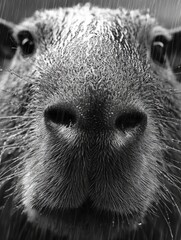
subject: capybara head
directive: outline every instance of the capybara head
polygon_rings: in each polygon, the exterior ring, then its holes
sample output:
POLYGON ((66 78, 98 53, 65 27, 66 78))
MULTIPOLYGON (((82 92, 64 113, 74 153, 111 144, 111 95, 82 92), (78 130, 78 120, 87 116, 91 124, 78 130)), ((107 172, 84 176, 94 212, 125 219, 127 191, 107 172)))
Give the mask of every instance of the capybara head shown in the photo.
POLYGON ((129 233, 139 234, 139 239, 149 239, 143 237, 159 231, 164 240, 175 235, 178 227, 167 220, 170 204, 178 216, 179 206, 175 196, 179 196, 179 170, 181 133, 180 132, 180 111, 179 74, 179 59, 181 47, 180 41, 181 33, 179 29, 167 30, 160 26, 147 12, 129 11, 124 9, 110 10, 87 5, 70 8, 38 11, 30 18, 26 19, 17 26, 2 20, 0 24, 0 62, 4 70, 1 75, 0 85, 1 137, 1 182, 12 179, 11 187, 15 211, 21 210, 27 217, 28 221, 43 231, 47 230, 61 238, 82 240, 123 239, 129 233), (141 230, 144 234, 140 235, 141 230))

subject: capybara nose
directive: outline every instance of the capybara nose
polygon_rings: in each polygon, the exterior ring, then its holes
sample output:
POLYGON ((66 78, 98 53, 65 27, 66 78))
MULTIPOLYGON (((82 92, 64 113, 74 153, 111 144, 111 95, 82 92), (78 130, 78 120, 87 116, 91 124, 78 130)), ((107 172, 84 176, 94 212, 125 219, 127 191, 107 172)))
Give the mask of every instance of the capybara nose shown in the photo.
POLYGON ((44 113, 45 121, 54 123, 59 125, 66 126, 66 127, 73 126, 76 122, 77 121, 76 112, 71 108, 65 105, 58 104, 54 104, 54 105, 49 106, 45 109, 44 113))
POLYGON ((89 111, 89 109, 85 110, 85 109, 80 112, 74 107, 69 105, 65 103, 66 104, 54 104, 46 108, 44 112, 45 121, 55 123, 55 124, 67 127, 73 127, 74 125, 79 126, 80 130, 93 128, 99 131, 101 127, 105 130, 107 129, 118 130, 124 133, 141 131, 143 132, 147 124, 147 115, 143 111, 136 108, 128 107, 124 110, 118 111, 116 110, 112 116, 108 113, 105 114, 103 109, 97 110, 98 109, 89 111))

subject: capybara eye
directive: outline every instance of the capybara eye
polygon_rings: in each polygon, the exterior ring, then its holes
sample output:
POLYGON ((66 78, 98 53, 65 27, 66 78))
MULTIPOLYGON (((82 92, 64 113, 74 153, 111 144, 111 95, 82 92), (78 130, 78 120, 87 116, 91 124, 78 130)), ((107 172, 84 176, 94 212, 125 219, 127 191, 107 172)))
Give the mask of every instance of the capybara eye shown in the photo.
POLYGON ((166 53, 168 40, 163 36, 157 36, 157 38, 156 36, 152 42, 151 49, 151 56, 154 62, 158 63, 156 64, 164 65, 166 62, 166 53))
POLYGON ((23 55, 26 56, 30 55, 34 53, 35 47, 34 39, 32 35, 29 31, 25 30, 24 31, 20 31, 18 35, 19 43, 20 46, 22 50, 23 55))

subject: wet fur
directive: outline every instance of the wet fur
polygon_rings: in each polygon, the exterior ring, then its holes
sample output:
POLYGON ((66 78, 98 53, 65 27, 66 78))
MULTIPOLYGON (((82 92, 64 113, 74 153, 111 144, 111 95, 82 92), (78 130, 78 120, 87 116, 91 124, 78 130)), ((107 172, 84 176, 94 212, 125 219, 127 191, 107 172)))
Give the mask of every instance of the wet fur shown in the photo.
MULTIPOLYGON (((0 84, 0 111, 1 189, 1 212, 0 229, 2 229, 3 239, 75 239, 79 240, 122 239, 150 239, 179 240, 181 234, 180 199, 180 143, 181 139, 180 126, 180 91, 177 85, 175 76, 168 64, 165 69, 155 65, 150 57, 150 40, 152 36, 152 29, 157 25, 156 21, 147 14, 134 11, 102 9, 87 5, 73 8, 38 12, 31 18, 24 21, 15 30, 14 38, 19 30, 24 28, 30 30, 36 39, 37 50, 33 56, 25 60, 18 48, 9 72, 1 77, 0 84), (148 117, 147 127, 143 135, 137 135, 135 143, 130 141, 129 146, 122 151, 119 147, 124 145, 118 134, 106 129, 112 125, 109 121, 109 113, 117 114, 117 109, 124 109, 131 106, 135 106, 146 112, 148 117), (55 130, 44 121, 43 113, 46 107, 57 102, 68 103, 76 108, 87 120, 80 123, 81 130, 60 127, 55 130), (99 216, 87 218, 83 215, 75 221, 75 226, 70 226, 60 220, 56 210, 61 208, 70 209, 79 207, 86 199, 88 195, 90 203, 100 210, 108 209, 112 213, 109 222, 99 223, 99 216), (137 215, 134 223, 124 224, 121 228, 119 212, 127 216, 136 211, 137 215), (34 212, 33 207, 37 208, 43 215, 34 212), (51 214, 47 220, 43 214, 51 214), (65 179, 59 180, 65 173, 65 179), (102 115, 107 117, 102 122, 102 115), (98 217, 98 222, 93 221, 98 217)), ((88 206, 84 206, 85 212, 88 206)))

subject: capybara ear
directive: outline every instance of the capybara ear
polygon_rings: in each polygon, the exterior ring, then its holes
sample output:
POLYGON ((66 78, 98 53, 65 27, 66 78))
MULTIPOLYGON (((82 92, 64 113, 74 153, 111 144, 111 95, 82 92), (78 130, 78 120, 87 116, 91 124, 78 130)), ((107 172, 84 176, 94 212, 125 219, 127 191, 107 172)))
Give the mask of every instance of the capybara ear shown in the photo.
POLYGON ((152 32, 151 43, 151 56, 153 61, 158 64, 162 66, 167 66, 167 64, 169 64, 176 76, 178 81, 181 81, 181 28, 177 28, 169 30, 161 27, 155 27, 152 32))
POLYGON ((0 66, 2 66, 4 61, 11 60, 13 57, 16 51, 17 47, 17 43, 13 35, 15 27, 16 26, 12 23, 10 23, 2 19, 0 19, 0 66))

